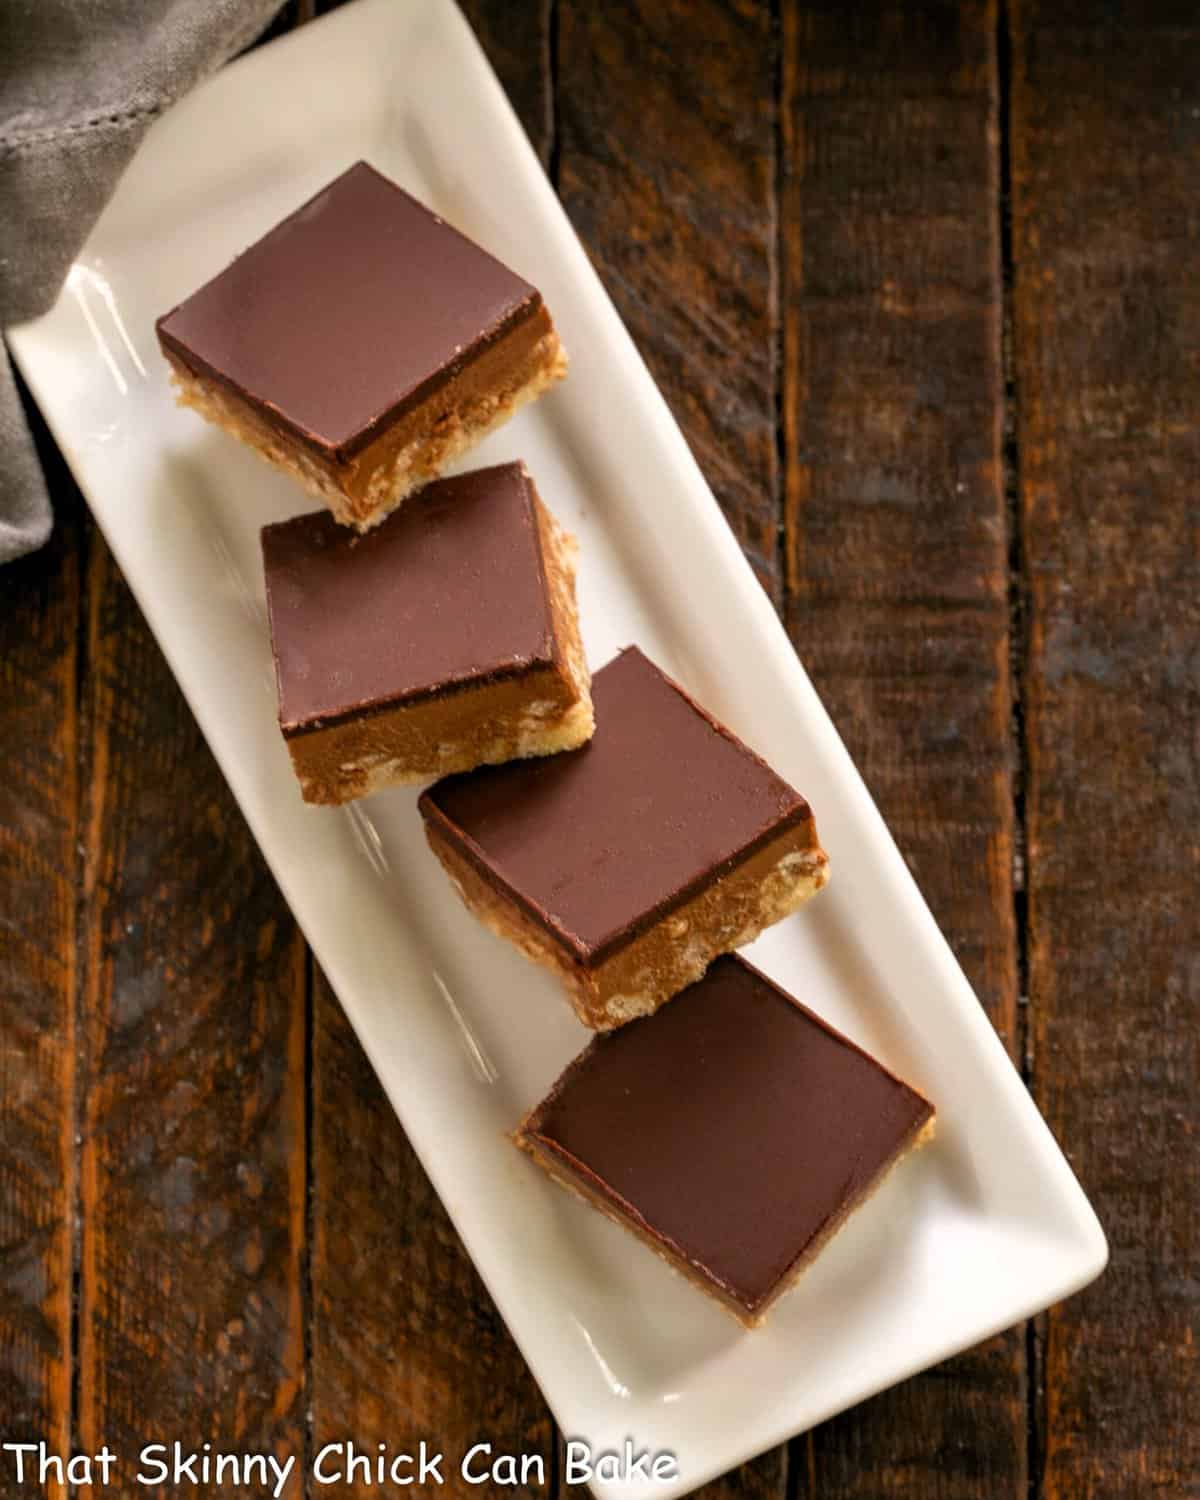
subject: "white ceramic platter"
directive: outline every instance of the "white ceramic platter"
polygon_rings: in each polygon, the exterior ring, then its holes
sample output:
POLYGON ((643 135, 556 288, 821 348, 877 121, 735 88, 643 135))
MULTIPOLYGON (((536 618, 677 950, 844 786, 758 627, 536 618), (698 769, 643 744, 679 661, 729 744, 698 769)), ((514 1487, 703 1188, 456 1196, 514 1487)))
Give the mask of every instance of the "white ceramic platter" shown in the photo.
POLYGON ((11 346, 282 888, 563 1431, 598 1450, 624 1442, 677 1454, 680 1477, 670 1484, 594 1486, 604 1496, 681 1495, 722 1470, 1081 1288, 1104 1267, 1106 1243, 1092 1210, 998 1042, 577 240, 469 29, 449 0, 363 0, 233 64, 155 124, 50 314, 11 333, 11 346), (940 1115, 937 1144, 904 1164, 831 1245, 761 1331, 748 1333, 621 1231, 553 1186, 505 1137, 587 1039, 548 978, 466 915, 424 844, 412 791, 386 792, 348 811, 303 806, 276 726, 258 527, 314 506, 291 482, 172 402, 153 331, 154 320, 355 159, 366 158, 541 287, 573 359, 569 380, 481 447, 471 463, 524 457, 551 507, 580 539, 582 628, 593 667, 635 640, 810 798, 833 866, 830 888, 750 949, 753 960, 934 1099, 940 1115))

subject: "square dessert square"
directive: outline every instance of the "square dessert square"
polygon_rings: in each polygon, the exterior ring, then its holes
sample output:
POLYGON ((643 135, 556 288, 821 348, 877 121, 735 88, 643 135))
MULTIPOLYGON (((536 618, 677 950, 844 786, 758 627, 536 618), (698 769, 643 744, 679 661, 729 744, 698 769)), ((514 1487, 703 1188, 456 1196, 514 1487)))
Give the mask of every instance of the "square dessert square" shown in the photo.
POLYGON ((238 257, 230 266, 157 322, 157 333, 181 401, 258 451, 328 504, 339 521, 363 529, 375 524, 408 495, 566 373, 565 356, 539 292, 367 164, 360 161, 238 257))
POLYGON ((524 466, 515 462, 433 482, 381 525, 362 536, 339 526, 323 511, 263 528, 262 545, 281 725, 306 801, 339 804, 385 786, 521 756, 544 755, 581 745, 593 731, 589 677, 580 642, 574 596, 574 545, 543 506, 524 466))
POLYGON ((514 1139, 551 1175, 628 1229, 746 1324, 753 1327, 905 1152, 933 1134, 934 1109, 925 1099, 751 966, 736 957, 722 957, 669 1007, 591 1042, 521 1125, 514 1139))
POLYGON ((650 1012, 701 975, 715 955, 742 946, 811 897, 826 882, 828 866, 807 801, 641 653, 631 646, 595 675, 592 686, 597 728, 587 748, 550 762, 502 767, 442 780, 419 799, 429 841, 468 906, 486 925, 556 972, 584 1024, 603 1031, 650 1012))

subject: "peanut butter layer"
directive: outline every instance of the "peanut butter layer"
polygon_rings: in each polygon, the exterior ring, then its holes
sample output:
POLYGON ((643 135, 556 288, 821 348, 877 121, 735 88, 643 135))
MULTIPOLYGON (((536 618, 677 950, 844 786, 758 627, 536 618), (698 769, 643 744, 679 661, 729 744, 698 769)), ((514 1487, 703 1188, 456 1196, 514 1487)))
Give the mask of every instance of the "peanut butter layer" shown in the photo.
POLYGON ((405 496, 565 373, 565 357, 538 291, 367 165, 360 161, 159 322, 158 336, 182 401, 249 444, 328 502, 341 520, 363 529, 377 521, 405 496))
POLYGON ((551 1175, 632 1232, 750 1327, 755 1325, 905 1153, 932 1136, 934 1111, 926 1100, 743 960, 725 956, 665 1010, 596 1040, 571 1064, 514 1137, 551 1175))
POLYGON ((829 869, 806 801, 633 647, 598 673, 592 685, 598 730, 585 750, 538 766, 511 766, 440 781, 420 798, 429 841, 469 908, 492 929, 556 972, 584 1024, 604 1030, 651 1011, 701 975, 714 956, 740 946, 797 908, 825 883, 829 869))
POLYGON ((433 483, 377 529, 360 538, 320 512, 263 529, 263 550, 280 707, 280 721, 306 801, 340 803, 385 786, 519 756, 548 754, 581 745, 593 731, 590 686, 575 615, 573 545, 542 505, 522 464, 508 464, 433 483))

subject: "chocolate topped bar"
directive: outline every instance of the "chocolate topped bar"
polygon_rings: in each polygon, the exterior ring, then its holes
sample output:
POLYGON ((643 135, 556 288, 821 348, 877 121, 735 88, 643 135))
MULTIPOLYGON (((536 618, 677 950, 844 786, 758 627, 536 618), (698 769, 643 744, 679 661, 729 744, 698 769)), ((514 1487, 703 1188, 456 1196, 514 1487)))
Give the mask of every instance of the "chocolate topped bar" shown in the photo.
POLYGON ((395 497, 388 474, 406 491, 464 447, 462 421, 490 426, 539 370, 544 375, 562 355, 537 290, 363 161, 357 163, 237 258, 232 264, 158 322, 158 335, 186 398, 321 492, 334 484, 342 520, 369 521, 395 497), (377 448, 389 431, 397 440, 377 448))
POLYGON ((534 754, 581 743, 591 728, 590 699, 574 613, 572 558, 565 539, 541 504, 525 467, 514 462, 431 483, 382 525, 360 537, 319 512, 263 528, 262 544, 281 724, 310 800, 341 801, 389 781, 422 778, 512 754, 534 754))
POLYGON ((541 764, 515 764, 444 780, 423 794, 420 805, 435 849, 478 914, 533 955, 559 968, 589 1024, 603 1027, 647 1010, 697 976, 714 953, 742 944, 824 883, 826 863, 806 800, 636 649, 630 647, 595 676, 593 690, 598 730, 585 750, 541 764), (518 927, 498 903, 517 909, 518 927))
POLYGON ((548 1171, 621 1222, 751 1325, 756 1321, 896 1160, 931 1124, 934 1111, 927 1101, 751 966, 736 957, 722 957, 669 1007, 591 1042, 524 1122, 516 1138, 548 1171))
POLYGON ((532 485, 520 464, 508 464, 433 482, 386 524, 360 537, 339 528, 327 514, 318 512, 264 528, 262 535, 282 725, 290 734, 355 713, 439 693, 465 682, 505 677, 554 664, 555 642, 532 485))
POLYGON ((442 782, 423 795, 423 809, 444 831, 452 828, 466 851, 500 881, 581 960, 595 962, 683 902, 695 889, 786 828, 812 821, 808 803, 634 647, 630 647, 595 676, 592 694, 600 728, 585 752, 541 766, 513 765, 442 782))
POLYGON ((498 337, 511 325, 534 314, 542 300, 535 289, 364 162, 359 162, 262 238, 219 275, 158 322, 160 338, 183 359, 271 415, 270 419, 312 446, 343 456, 364 446, 377 426, 449 379, 469 348, 498 337))

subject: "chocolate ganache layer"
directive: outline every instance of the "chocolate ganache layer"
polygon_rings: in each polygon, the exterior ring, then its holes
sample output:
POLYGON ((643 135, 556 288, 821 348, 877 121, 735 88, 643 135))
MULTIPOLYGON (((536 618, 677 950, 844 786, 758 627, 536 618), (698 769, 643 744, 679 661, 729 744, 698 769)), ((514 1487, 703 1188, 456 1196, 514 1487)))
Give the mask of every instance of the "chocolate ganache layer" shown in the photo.
POLYGON ((511 676, 554 661, 555 642, 532 485, 522 465, 512 462, 430 483, 374 530, 360 535, 337 524, 327 512, 317 512, 263 528, 262 544, 282 725, 288 735, 378 708, 454 690, 459 685, 511 676))
POLYGON ((746 962, 728 955, 717 959, 704 977, 655 1014, 594 1039, 522 1125, 518 1139, 540 1162, 750 1315, 763 1307, 931 1121, 934 1110, 925 1099, 746 962))

